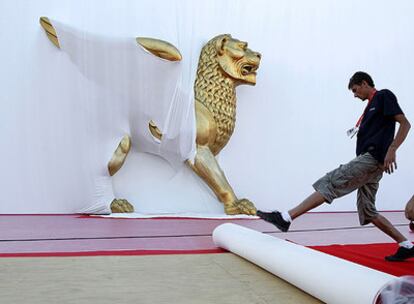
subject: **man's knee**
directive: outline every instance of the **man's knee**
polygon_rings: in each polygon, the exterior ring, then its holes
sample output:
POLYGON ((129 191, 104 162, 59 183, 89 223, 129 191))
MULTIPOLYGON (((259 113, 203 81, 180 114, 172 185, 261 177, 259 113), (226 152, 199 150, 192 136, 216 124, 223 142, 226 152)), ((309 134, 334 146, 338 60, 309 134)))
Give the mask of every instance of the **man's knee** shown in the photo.
POLYGON ((405 209, 405 215, 408 220, 413 221, 414 221, 414 195, 407 203, 405 209))

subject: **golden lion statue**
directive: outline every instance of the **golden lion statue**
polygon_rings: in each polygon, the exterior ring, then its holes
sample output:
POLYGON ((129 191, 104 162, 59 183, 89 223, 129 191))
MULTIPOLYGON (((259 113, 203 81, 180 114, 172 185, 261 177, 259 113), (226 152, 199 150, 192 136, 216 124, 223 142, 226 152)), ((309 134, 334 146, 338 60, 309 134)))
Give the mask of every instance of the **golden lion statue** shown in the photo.
MULTIPOLYGON (((196 137, 196 155, 193 163, 188 159, 187 163, 197 175, 205 181, 224 205, 225 212, 230 215, 241 214, 256 215, 256 208, 248 199, 238 199, 226 178, 215 157, 227 144, 235 128, 236 114, 236 86, 243 84, 256 85, 256 72, 260 64, 261 54, 249 49, 247 43, 233 38, 227 34, 217 36, 209 41, 202 49, 200 56, 194 89, 195 97, 196 125, 197 130, 196 137)), ((175 47, 167 42, 150 38, 136 38, 139 44, 155 55, 168 60, 177 61, 181 60, 181 55, 175 47)), ((122 166, 131 146, 131 138, 125 134, 108 165, 109 175, 114 175, 122 166)), ((39 20, 50 40, 59 48, 59 43, 57 35, 47 17, 43 17, 39 20)), ((133 212, 133 206, 125 200, 117 199, 112 202, 111 207, 112 212, 133 212)), ((149 130, 153 136, 162 139, 162 131, 150 120, 149 130)))
POLYGON ((253 204, 246 199, 238 199, 235 194, 214 156, 218 154, 228 142, 234 130, 236 118, 236 86, 243 84, 256 85, 256 71, 259 66, 261 55, 247 48, 247 43, 233 38, 229 35, 220 35, 209 41, 203 48, 201 52, 194 89, 195 95, 197 135, 196 140, 197 152, 194 164, 189 163, 192 168, 209 186, 224 205, 226 214, 256 214, 256 210, 253 204))

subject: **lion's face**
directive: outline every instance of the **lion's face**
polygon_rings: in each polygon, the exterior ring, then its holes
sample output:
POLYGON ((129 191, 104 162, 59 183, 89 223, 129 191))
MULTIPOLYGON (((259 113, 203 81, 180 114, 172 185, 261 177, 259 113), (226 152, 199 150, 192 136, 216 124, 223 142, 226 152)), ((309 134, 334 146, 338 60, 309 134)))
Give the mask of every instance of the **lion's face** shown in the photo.
POLYGON ((240 84, 245 84, 256 85, 256 72, 259 67, 261 56, 262 55, 247 48, 248 43, 233 38, 229 35, 226 35, 217 41, 216 47, 219 65, 226 74, 237 81, 240 84))

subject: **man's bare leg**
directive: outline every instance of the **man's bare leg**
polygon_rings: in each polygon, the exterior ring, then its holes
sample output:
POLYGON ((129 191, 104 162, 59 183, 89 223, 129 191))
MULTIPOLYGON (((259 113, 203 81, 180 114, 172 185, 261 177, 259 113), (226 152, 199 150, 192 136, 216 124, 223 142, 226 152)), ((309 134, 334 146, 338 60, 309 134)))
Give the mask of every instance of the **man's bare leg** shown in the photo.
POLYGON ((398 262, 403 261, 409 258, 414 258, 414 248, 413 243, 407 240, 384 216, 378 215, 370 221, 382 231, 396 241, 399 245, 397 251, 392 255, 384 257, 386 260, 392 262, 398 262))
POLYGON ((387 219, 383 216, 379 214, 376 217, 370 221, 382 231, 393 239, 398 243, 399 243, 403 242, 407 240, 387 219))
POLYGON ((313 193, 309 196, 301 203, 292 209, 288 211, 289 214, 292 220, 307 212, 308 211, 313 209, 319 206, 327 200, 320 194, 321 193, 315 191, 314 193, 313 193))

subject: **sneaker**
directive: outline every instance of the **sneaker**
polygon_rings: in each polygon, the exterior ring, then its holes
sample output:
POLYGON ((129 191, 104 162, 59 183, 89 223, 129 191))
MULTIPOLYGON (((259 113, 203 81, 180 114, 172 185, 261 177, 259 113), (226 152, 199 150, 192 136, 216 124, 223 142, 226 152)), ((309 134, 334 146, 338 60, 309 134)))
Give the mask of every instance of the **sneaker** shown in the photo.
POLYGON ((409 258, 413 258, 414 256, 414 247, 413 247, 410 249, 408 249, 404 247, 399 247, 397 251, 394 255, 387 256, 386 255, 385 260, 393 262, 403 261, 409 258))
POLYGON ((257 216, 266 221, 273 224, 274 225, 280 230, 283 232, 287 232, 289 229, 291 223, 287 221, 284 220, 280 212, 276 211, 272 212, 263 212, 259 210, 257 212, 257 216))

